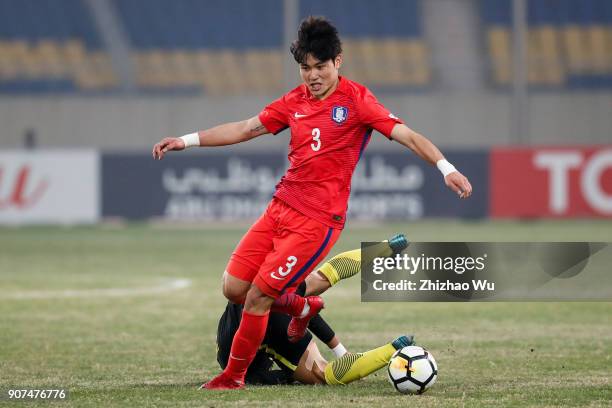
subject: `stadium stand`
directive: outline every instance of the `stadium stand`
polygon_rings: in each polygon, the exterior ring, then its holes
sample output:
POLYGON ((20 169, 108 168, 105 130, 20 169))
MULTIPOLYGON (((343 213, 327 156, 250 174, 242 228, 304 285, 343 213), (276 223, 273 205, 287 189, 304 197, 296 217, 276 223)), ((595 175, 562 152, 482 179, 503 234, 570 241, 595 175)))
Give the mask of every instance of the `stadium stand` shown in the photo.
MULTIPOLYGON (((222 0, 185 0, 174 2, 159 0, 113 0, 123 23, 127 29, 134 55, 139 88, 147 90, 179 89, 192 90, 202 89, 207 93, 216 94, 260 92, 278 93, 283 85, 279 78, 283 78, 282 63, 286 50, 282 49, 282 37, 283 5, 281 0, 266 0, 254 2, 249 0, 234 0, 230 3, 222 0)), ((422 39, 418 0, 387 0, 377 3, 365 0, 340 0, 332 1, 300 1, 300 16, 325 15, 337 24, 345 42, 346 66, 344 73, 375 88, 420 87, 428 84, 431 78, 425 43, 422 39)))
POLYGON ((283 38, 283 17, 282 0, 233 0, 229 2, 222 0, 185 0, 173 2, 162 0, 112 0, 127 31, 135 62, 138 86, 143 90, 202 90, 207 93, 214 94, 261 92, 279 92, 282 85, 283 69, 281 50, 283 38))
MULTIPOLYGON (((137 89, 141 91, 184 91, 214 94, 263 93, 276 94, 282 90, 283 62, 288 51, 283 48, 283 0, 184 0, 178 1, 156 0, 108 0, 116 12, 118 23, 126 33, 132 56, 137 89)), ((118 89, 118 80, 94 18, 84 0, 0 0, 0 92, 97 92, 118 89)), ((378 2, 363 0, 301 0, 299 8, 300 17, 311 15, 325 15, 337 24, 344 40, 345 56, 345 74, 376 89, 400 89, 424 87, 432 81, 428 50, 422 34, 420 10, 420 0, 385 0, 378 2)))
POLYGON ((0 0, 0 92, 22 93, 41 92, 102 91, 112 89, 116 86, 117 80, 112 68, 110 58, 104 48, 88 10, 80 0, 63 0, 59 2, 51 0, 0 0))
MULTIPOLYGON (((608 0, 528 0, 528 82, 535 87, 552 88, 566 87, 573 88, 595 88, 612 86, 612 2, 608 0)), ((511 83, 512 65, 511 25, 512 25, 511 0, 481 0, 480 4, 481 14, 485 31, 487 49, 491 65, 492 80, 495 85, 507 85, 511 83)))
MULTIPOLYGON (((212 94, 278 93, 282 90, 283 62, 287 57, 283 44, 283 0, 180 0, 107 0, 116 12, 118 23, 126 34, 133 61, 134 80, 139 91, 170 92, 183 91, 212 94)), ((85 0, 0 0, 0 93, 40 92, 104 92, 116 90, 121 85, 94 19, 85 0)), ((309 15, 325 15, 337 25, 343 38, 345 54, 344 74, 377 90, 427 89, 433 82, 430 53, 423 29, 422 0, 300 0, 299 18, 309 15)), ((612 87, 612 0, 528 0, 528 79, 533 88, 566 89, 612 87)), ((510 86, 512 75, 511 12, 512 0, 479 0, 479 7, 485 42, 484 52, 489 60, 491 83, 497 87, 510 86)))

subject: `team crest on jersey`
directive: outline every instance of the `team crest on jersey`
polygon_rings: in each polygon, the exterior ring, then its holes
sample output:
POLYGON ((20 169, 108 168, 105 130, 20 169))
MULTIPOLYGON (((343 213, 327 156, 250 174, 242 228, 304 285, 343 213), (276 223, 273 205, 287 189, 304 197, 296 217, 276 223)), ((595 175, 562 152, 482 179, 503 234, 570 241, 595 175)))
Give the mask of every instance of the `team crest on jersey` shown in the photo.
POLYGON ((346 121, 348 117, 348 110, 346 107, 340 106, 334 106, 332 110, 332 120, 337 123, 340 124, 346 121))

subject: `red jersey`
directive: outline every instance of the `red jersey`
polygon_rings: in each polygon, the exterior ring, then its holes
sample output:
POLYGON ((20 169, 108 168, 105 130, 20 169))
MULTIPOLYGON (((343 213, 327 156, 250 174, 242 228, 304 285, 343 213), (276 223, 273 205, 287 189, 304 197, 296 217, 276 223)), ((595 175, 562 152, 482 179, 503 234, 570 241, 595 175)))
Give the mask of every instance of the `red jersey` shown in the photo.
POLYGON ((277 185, 274 196, 302 213, 331 227, 341 229, 344 225, 353 172, 370 138, 373 128, 389 138, 394 125, 403 122, 388 111, 365 86, 341 77, 337 89, 329 96, 322 101, 312 96, 306 85, 302 84, 269 105, 259 115, 259 119, 269 132, 276 134, 290 126, 291 136, 288 158, 290 165, 286 173, 277 185))

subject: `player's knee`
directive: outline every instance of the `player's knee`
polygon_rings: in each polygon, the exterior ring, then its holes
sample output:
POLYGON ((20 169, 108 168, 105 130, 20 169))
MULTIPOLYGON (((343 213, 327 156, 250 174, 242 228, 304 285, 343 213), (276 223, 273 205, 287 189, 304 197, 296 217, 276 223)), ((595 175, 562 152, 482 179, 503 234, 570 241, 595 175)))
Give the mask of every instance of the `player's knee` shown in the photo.
POLYGON ((306 290, 304 296, 308 296, 319 295, 323 293, 331 287, 331 284, 326 276, 319 270, 314 270, 316 271, 311 272, 305 280, 306 284, 306 290))
POLYGON ((262 314, 267 313, 270 309, 275 299, 271 297, 262 292, 256 285, 252 285, 248 292, 247 292, 244 304, 244 308, 247 312, 257 314, 262 314))
POLYGON ((245 300, 246 295, 248 291, 248 287, 244 287, 240 285, 234 285, 225 280, 224 279, 223 287, 222 291, 224 296, 230 301, 237 304, 243 304, 245 300))
POLYGON ((311 341, 300 359, 296 369, 294 372, 293 376, 295 380, 305 384, 326 384, 325 376, 324 372, 328 362, 323 358, 314 341, 311 341))
POLYGON ((325 372, 324 374, 325 366, 321 371, 317 366, 317 369, 313 370, 313 374, 316 379, 315 385, 316 384, 327 384, 325 377, 325 372))
POLYGON ((223 287, 223 294, 230 302, 238 304, 243 304, 245 301, 246 293, 235 288, 230 288, 225 285, 223 287))
POLYGON ((223 295, 230 301, 237 304, 244 304, 246 295, 250 287, 250 283, 233 277, 226 272, 224 274, 222 289, 223 295))

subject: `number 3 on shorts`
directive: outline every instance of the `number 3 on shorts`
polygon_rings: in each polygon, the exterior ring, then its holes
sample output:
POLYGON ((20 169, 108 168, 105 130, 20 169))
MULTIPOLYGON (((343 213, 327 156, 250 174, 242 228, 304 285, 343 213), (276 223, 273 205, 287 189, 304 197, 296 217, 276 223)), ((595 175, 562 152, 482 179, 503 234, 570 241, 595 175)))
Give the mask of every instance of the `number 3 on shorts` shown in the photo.
POLYGON ((313 138, 313 141, 317 143, 311 143, 311 147, 313 151, 317 151, 321 149, 321 144, 320 135, 321 133, 319 128, 314 128, 311 133, 313 138))
POLYGON ((276 272, 271 272, 271 277, 278 280, 282 280, 291 272, 292 268, 296 265, 297 261, 297 257, 293 256, 289 256, 287 259, 287 262, 285 266, 288 269, 284 272, 283 267, 278 267, 278 274, 281 277, 277 276, 276 277, 276 272))

